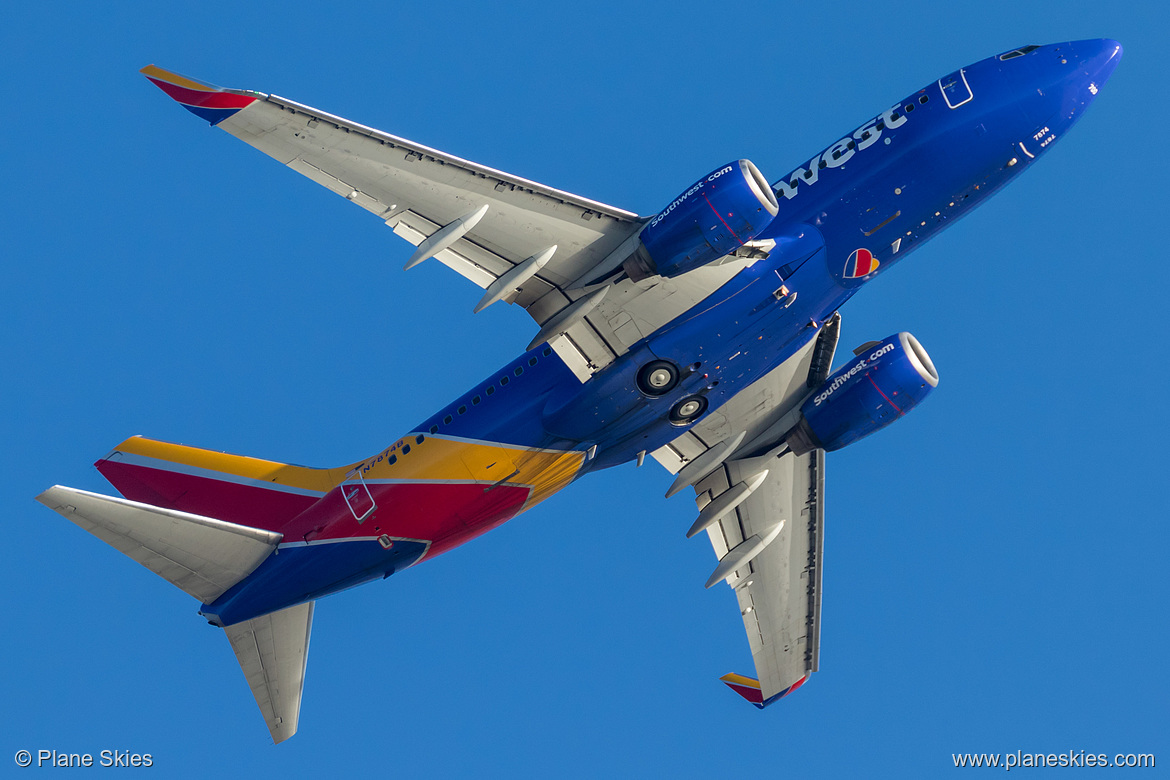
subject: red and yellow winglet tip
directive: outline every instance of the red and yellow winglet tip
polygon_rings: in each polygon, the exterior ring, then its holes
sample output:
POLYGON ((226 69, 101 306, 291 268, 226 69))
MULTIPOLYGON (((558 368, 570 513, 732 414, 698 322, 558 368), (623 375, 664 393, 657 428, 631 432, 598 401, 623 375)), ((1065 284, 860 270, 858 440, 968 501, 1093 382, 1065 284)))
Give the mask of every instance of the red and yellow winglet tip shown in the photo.
POLYGON ((222 88, 199 80, 159 68, 152 64, 140 70, 149 80, 189 111, 215 125, 223 121, 261 97, 256 93, 222 88))
POLYGON ((720 678, 727 686, 758 708, 762 709, 798 689, 807 681, 809 675, 806 675, 787 688, 766 700, 763 699, 760 683, 757 679, 733 673, 729 673, 720 678))

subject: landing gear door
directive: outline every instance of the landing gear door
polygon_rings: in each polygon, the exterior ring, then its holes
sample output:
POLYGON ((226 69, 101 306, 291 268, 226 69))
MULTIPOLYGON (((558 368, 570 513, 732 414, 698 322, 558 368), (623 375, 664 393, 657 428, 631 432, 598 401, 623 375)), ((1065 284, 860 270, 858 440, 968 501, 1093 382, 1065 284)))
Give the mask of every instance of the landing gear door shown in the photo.
POLYGON ((347 506, 359 524, 365 521, 376 509, 376 504, 360 470, 356 470, 349 474, 340 486, 341 494, 347 506))

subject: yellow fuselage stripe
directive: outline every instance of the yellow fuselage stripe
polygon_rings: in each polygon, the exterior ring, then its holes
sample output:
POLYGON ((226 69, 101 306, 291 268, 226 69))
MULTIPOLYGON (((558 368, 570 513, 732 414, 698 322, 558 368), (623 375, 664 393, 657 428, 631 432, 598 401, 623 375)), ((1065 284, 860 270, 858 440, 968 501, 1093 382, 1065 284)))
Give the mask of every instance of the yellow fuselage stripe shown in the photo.
POLYGON ((326 493, 360 468, 365 480, 439 481, 478 482, 491 484, 528 485, 534 489, 525 508, 536 504, 569 484, 577 474, 584 460, 584 453, 534 449, 429 436, 421 444, 412 436, 402 439, 375 456, 351 465, 330 469, 309 468, 138 437, 133 437, 117 446, 118 451, 291 487, 326 493))

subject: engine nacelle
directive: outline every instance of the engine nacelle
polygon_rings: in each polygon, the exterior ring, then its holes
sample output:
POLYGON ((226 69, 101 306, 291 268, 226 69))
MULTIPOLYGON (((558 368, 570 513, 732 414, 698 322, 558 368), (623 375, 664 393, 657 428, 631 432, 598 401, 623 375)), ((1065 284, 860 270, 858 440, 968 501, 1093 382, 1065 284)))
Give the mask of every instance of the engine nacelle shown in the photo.
POLYGON ((887 426, 919 404, 938 383, 938 375, 927 353, 911 334, 903 332, 866 346, 862 354, 830 376, 803 405, 801 421, 787 435, 787 442, 794 453, 800 455, 819 447, 828 451, 837 450, 887 426))
POLYGON ((634 281, 654 275, 674 277, 732 253, 761 233, 778 213, 779 206, 774 191, 755 165, 745 158, 723 166, 696 182, 649 222, 640 235, 641 242, 636 251, 622 266, 634 281))

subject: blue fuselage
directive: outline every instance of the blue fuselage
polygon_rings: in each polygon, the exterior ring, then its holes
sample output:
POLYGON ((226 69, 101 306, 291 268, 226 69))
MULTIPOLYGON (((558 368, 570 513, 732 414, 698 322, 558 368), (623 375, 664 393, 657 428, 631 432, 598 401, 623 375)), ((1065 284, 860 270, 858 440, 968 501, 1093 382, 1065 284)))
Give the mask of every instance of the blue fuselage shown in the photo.
POLYGON ((668 420, 666 411, 681 398, 698 393, 708 398, 710 412, 790 357, 818 333, 821 323, 865 284, 991 195, 1045 153, 1081 115, 1120 59, 1121 47, 1113 40, 1099 39, 1032 47, 982 60, 927 85, 845 135, 773 185, 780 211, 760 238, 778 242, 770 256, 744 269, 709 297, 637 344, 583 385, 559 360, 542 358, 543 344, 498 372, 500 377, 527 366, 527 379, 514 382, 506 416, 481 414, 454 414, 484 390, 478 386, 421 425, 418 430, 533 447, 597 449, 581 473, 622 463, 666 444, 687 429, 668 420), (685 367, 682 381, 667 394, 649 399, 633 389, 638 368, 657 358, 685 367), (798 294, 794 302, 776 294, 781 285, 798 294))
MULTIPOLYGON (((427 480, 373 479, 381 512, 364 525, 340 498, 341 485, 302 517, 315 513, 309 533, 287 529, 281 551, 203 611, 219 623, 230 624, 401 570, 427 556, 470 539, 533 505, 526 488, 507 481, 522 472, 529 486, 542 480, 530 466, 542 452, 571 454, 577 476, 624 462, 668 444, 688 429, 669 413, 683 398, 702 397, 708 414, 800 350, 818 335, 825 320, 865 284, 1029 167, 1078 119, 1117 63, 1122 48, 1112 40, 1093 40, 1034 47, 984 60, 935 81, 854 129, 773 185, 780 210, 758 239, 776 241, 768 256, 744 268, 711 295, 630 348, 626 353, 583 383, 546 343, 524 353, 425 421, 385 453, 437 446, 432 440, 490 449, 509 461, 501 480, 471 485, 466 496, 452 488, 438 498, 403 491, 428 489, 427 480), (636 390, 638 371, 658 360, 680 367, 682 376, 672 389, 657 396, 636 390), (394 535, 394 546, 384 549, 375 537, 424 504, 428 510, 402 527, 414 529, 394 535), (529 453, 523 459, 505 448, 529 453)), ((369 460, 363 471, 382 461, 380 456, 369 460)), ((555 483, 558 490, 572 475, 555 483)))

